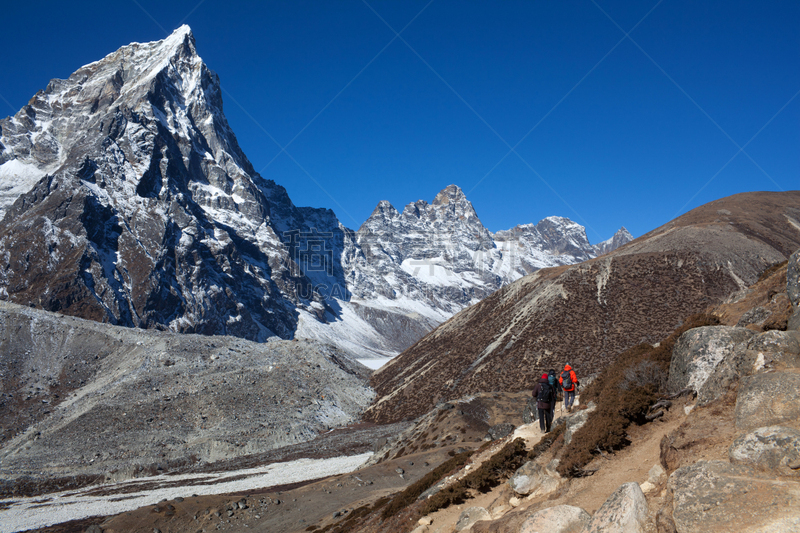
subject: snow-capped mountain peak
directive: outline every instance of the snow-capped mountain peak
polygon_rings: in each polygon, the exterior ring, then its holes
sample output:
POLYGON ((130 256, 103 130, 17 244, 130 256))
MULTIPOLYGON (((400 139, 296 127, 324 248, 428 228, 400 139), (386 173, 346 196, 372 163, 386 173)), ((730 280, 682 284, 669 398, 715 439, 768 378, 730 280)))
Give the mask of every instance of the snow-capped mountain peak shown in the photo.
POLYGON ((65 80, 53 80, 14 116, 0 120, 0 277, 0 298, 77 316, 127 326, 209 334, 227 334, 252 339, 308 337, 336 344, 355 355, 394 355, 464 307, 479 301, 501 286, 539 268, 577 262, 595 255, 581 226, 558 216, 493 234, 484 226, 463 191, 456 184, 443 188, 430 203, 420 199, 399 211, 383 200, 357 232, 344 227, 330 209, 296 208, 283 187, 256 174, 224 116, 219 78, 201 61, 189 26, 183 26, 161 41, 130 44, 78 70, 65 80))
MULTIPOLYGON (((130 44, 78 70, 65 80, 54 80, 13 117, 0 121, 0 187, 5 217, 0 225, 0 254, 9 266, 0 273, 0 293, 12 301, 37 303, 46 309, 129 326, 167 328, 177 331, 236 335, 261 341, 271 336, 293 337, 300 309, 323 315, 328 309, 318 287, 336 285, 322 282, 317 269, 312 277, 300 268, 311 239, 326 238, 326 248, 338 256, 344 247, 343 228, 329 210, 296 209, 281 186, 257 176, 223 115, 219 79, 199 58, 189 26, 184 26, 162 41, 130 44)), ((344 280, 342 268, 322 267, 322 279, 344 280)))

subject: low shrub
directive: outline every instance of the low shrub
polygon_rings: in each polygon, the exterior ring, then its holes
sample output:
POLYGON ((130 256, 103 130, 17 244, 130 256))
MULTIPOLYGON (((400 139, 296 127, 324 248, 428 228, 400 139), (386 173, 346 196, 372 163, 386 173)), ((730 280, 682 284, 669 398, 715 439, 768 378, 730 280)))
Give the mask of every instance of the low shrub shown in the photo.
POLYGON ((455 455, 415 482, 393 498, 384 508, 381 515, 384 520, 395 515, 402 509, 415 502, 418 497, 426 490, 456 469, 464 465, 472 454, 472 450, 455 455))
POLYGON ((519 468, 528 461, 537 457, 547 449, 563 433, 563 426, 559 426, 544 437, 530 452, 526 451, 524 440, 520 438, 508 443, 499 451, 474 471, 468 474, 457 482, 429 498, 422 509, 422 514, 426 515, 454 504, 459 504, 472 497, 474 492, 487 492, 509 478, 519 468))
POLYGON ((771 266, 766 268, 759 276, 757 283, 765 280, 782 269, 788 264, 788 260, 777 263, 771 266))
MULTIPOLYGON (((366 505, 353 510, 341 521, 336 523, 330 524, 324 528, 320 529, 317 533, 348 533, 354 530, 358 521, 364 522, 362 519, 367 519, 375 512, 379 510, 389 502, 389 498, 385 497, 376 501, 372 506, 366 505)), ((309 526, 305 531, 316 531, 320 526, 309 526)))
POLYGON ((629 444, 627 437, 627 428, 632 423, 642 424, 646 422, 646 417, 649 407, 657 401, 659 394, 665 393, 668 374, 674 345, 684 332, 697 327, 719 324, 719 318, 706 314, 695 314, 686 319, 683 324, 656 346, 641 344, 624 351, 608 366, 598 376, 581 394, 581 403, 595 402, 598 408, 590 414, 587 423, 574 434, 572 440, 563 452, 558 471, 564 477, 574 477, 585 475, 584 467, 600 452, 617 450, 629 444))

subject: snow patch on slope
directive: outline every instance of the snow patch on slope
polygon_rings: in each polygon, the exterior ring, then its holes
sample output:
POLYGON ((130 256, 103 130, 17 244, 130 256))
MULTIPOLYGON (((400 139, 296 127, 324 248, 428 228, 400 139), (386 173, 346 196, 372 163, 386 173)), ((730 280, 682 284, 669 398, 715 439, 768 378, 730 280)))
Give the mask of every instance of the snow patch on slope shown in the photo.
POLYGON ((194 494, 200 496, 252 491, 289 483, 294 483, 352 472, 362 465, 372 456, 372 451, 363 454, 325 459, 305 459, 273 464, 255 468, 217 473, 195 474, 145 477, 102 486, 104 495, 98 495, 97 486, 34 497, 0 500, 0 533, 7 533, 41 528, 70 521, 96 516, 114 515, 157 503, 165 499, 169 500, 194 494), (145 488, 154 484, 157 488, 145 488))
POLYGON ((0 165, 0 220, 4 216, 7 209, 18 197, 30 191, 47 173, 36 165, 25 163, 17 159, 13 159, 0 165))

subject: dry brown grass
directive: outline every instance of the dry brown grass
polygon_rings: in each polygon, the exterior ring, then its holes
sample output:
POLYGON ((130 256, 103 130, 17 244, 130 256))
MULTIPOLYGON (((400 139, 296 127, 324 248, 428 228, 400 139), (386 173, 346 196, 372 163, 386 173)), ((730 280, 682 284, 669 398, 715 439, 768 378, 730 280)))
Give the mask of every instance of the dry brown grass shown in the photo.
POLYGON ((650 406, 656 402, 659 395, 664 393, 674 344, 684 332, 697 327, 719 324, 719 318, 705 314, 697 314, 691 316, 656 347, 646 344, 640 344, 621 353, 612 364, 605 368, 581 395, 582 403, 595 402, 598 408, 590 414, 587 423, 574 434, 571 443, 564 449, 558 470, 561 475, 567 477, 576 477, 588 474, 583 468, 600 452, 616 450, 628 445, 627 428, 631 423, 644 424, 650 406))

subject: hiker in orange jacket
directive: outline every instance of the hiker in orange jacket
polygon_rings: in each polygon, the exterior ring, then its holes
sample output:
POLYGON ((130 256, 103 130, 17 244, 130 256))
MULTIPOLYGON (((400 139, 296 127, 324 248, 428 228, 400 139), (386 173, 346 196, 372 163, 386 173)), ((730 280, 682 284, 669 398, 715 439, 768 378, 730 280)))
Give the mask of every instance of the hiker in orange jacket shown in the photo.
POLYGON ((559 382, 561 385, 564 392, 564 405, 566 410, 571 413, 576 391, 579 384, 575 373, 571 366, 567 363, 565 366, 563 371, 559 378, 559 382))

